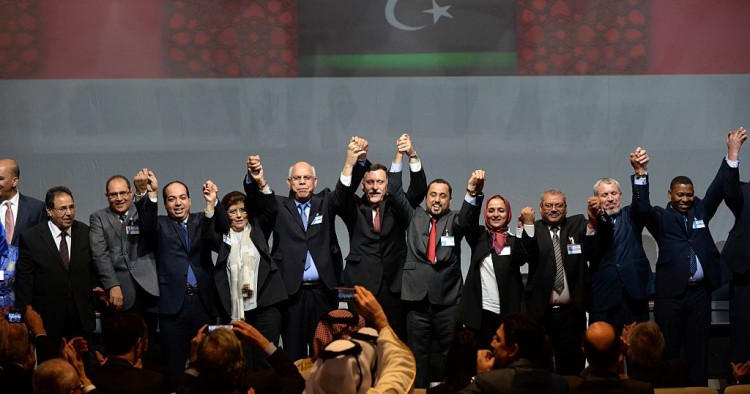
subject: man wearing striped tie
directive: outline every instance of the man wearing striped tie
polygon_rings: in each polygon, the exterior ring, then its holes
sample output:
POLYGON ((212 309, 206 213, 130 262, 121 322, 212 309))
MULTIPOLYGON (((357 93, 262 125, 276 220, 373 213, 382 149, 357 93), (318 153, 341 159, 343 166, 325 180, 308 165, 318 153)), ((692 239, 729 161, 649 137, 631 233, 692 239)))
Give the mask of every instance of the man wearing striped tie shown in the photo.
POLYGON ((585 358, 581 346, 581 339, 586 327, 586 312, 589 304, 590 282, 586 256, 594 240, 598 204, 594 201, 590 201, 588 207, 589 220, 582 215, 567 216, 567 205, 564 193, 558 189, 548 189, 541 195, 540 208, 541 219, 534 222, 531 208, 524 208, 520 214, 524 224, 521 252, 529 266, 527 284, 525 290, 525 300, 527 311, 544 325, 553 347, 555 360, 555 371, 562 375, 577 375, 584 367, 585 358))

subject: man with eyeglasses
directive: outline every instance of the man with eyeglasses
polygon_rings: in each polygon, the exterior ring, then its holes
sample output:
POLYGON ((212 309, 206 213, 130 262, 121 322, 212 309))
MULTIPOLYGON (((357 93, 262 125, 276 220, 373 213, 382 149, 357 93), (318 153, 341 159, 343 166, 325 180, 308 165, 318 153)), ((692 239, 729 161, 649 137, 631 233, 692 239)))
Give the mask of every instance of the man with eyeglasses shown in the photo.
POLYGON ((95 320, 92 292, 96 285, 92 278, 93 268, 89 239, 89 226, 75 220, 75 206, 72 192, 65 186, 56 186, 47 191, 45 199, 46 210, 50 221, 36 225, 22 234, 19 241, 19 258, 17 266, 16 287, 16 309, 23 310, 29 305, 41 315, 49 338, 54 343, 60 343, 61 338, 90 337, 94 330, 95 320))
MULTIPOLYGON (((91 214, 89 219, 92 254, 102 286, 107 292, 107 303, 113 311, 123 310, 136 313, 144 317, 146 310, 155 307, 159 294, 154 255, 147 247, 146 240, 140 233, 138 212, 133 203, 135 194, 128 179, 121 175, 114 175, 106 182, 105 193, 109 206, 91 214)), ((139 194, 143 194, 146 190, 145 184, 140 184, 139 189, 139 194)), ((154 319, 146 319, 150 326, 156 323, 154 319)))
POLYGON ((593 197, 588 204, 588 221, 582 214, 567 217, 567 205, 565 195, 558 189, 548 189, 542 195, 540 201, 541 220, 534 221, 534 213, 532 207, 525 207, 521 213, 524 229, 521 246, 523 258, 529 265, 529 273, 525 293, 526 310, 543 324, 550 338, 554 352, 556 372, 563 375, 578 374, 584 367, 585 358, 581 348, 581 337, 586 328, 586 313, 590 291, 589 274, 586 256, 590 249, 595 232, 598 204, 593 197))
MULTIPOLYGON (((402 338, 406 338, 405 323, 405 315, 401 307, 401 279, 406 250, 406 219, 396 214, 388 188, 387 168, 380 164, 374 164, 367 168, 361 184, 363 192, 362 197, 356 196, 354 188, 347 188, 350 193, 343 203, 341 216, 349 231, 350 237, 350 252, 346 259, 346 265, 344 269, 344 282, 346 286, 360 285, 372 292, 382 307, 395 332, 402 338)), ((401 173, 403 156, 409 156, 410 180, 407 196, 412 207, 417 207, 427 193, 426 175, 408 134, 403 134, 396 142, 396 155, 391 166, 391 171, 401 173)), ((336 187, 345 187, 339 183, 336 187)))
MULTIPOLYGON (((335 288, 341 284, 342 257, 335 229, 335 217, 345 196, 341 191, 347 188, 356 188, 364 175, 364 166, 358 163, 358 159, 363 159, 368 147, 366 139, 352 137, 348 143, 346 159, 339 181, 343 186, 333 191, 327 188, 315 194, 317 182, 315 168, 306 162, 299 162, 290 167, 287 181, 290 191, 288 197, 276 195, 278 211, 273 234, 272 256, 281 273, 288 296, 288 308, 283 314, 282 335, 284 350, 294 360, 306 358, 311 354, 314 332, 320 317, 338 306, 335 288)), ((244 185, 248 195, 252 196, 253 179, 248 175, 245 179, 244 185)), ((251 202, 252 207, 257 202, 251 202)))

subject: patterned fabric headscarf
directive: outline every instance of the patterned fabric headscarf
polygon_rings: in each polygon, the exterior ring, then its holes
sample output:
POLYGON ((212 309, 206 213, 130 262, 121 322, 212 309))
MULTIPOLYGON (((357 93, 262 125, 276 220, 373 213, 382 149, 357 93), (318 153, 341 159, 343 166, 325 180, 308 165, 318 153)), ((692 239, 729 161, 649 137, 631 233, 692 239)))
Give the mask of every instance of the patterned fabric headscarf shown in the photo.
POLYGON ((363 317, 352 311, 344 309, 335 309, 330 311, 322 317, 317 326, 314 335, 312 361, 317 361, 319 351, 334 340, 339 339, 348 339, 351 333, 356 332, 365 326, 365 321, 363 317))
POLYGON ((510 204, 506 197, 498 194, 492 196, 486 200, 484 211, 485 226, 487 230, 493 238, 493 248, 496 254, 500 254, 503 249, 506 245, 506 234, 508 231, 508 224, 513 218, 510 204), (502 228, 494 228, 490 227, 489 222, 488 207, 490 202, 497 198, 502 199, 504 203, 507 214, 507 219, 502 228))

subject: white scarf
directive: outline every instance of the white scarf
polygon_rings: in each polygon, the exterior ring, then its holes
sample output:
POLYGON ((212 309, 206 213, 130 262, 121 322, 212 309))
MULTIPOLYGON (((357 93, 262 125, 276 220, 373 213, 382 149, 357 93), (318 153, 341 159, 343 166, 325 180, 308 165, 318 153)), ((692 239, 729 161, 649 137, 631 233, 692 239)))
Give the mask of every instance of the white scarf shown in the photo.
POLYGON ((228 258, 227 269, 229 277, 231 308, 230 312, 232 321, 239 320, 244 320, 244 311, 257 308, 257 269, 260 259, 260 254, 250 238, 251 230, 249 223, 240 233, 230 229, 230 252, 228 258))

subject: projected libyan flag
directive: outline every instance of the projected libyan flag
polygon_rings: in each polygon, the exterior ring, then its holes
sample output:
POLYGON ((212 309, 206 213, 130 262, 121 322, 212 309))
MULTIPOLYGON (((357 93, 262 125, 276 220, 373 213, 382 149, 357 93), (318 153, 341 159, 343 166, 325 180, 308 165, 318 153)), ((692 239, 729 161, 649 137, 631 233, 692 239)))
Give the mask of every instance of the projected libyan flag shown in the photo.
POLYGON ((445 75, 515 75, 517 70, 516 53, 516 1, 502 0, 312 0, 299 2, 299 76, 445 75))

